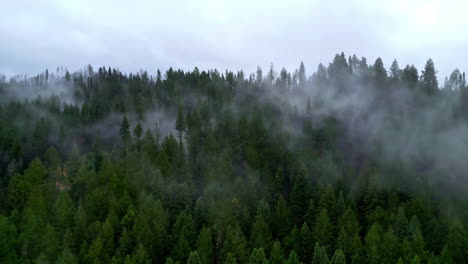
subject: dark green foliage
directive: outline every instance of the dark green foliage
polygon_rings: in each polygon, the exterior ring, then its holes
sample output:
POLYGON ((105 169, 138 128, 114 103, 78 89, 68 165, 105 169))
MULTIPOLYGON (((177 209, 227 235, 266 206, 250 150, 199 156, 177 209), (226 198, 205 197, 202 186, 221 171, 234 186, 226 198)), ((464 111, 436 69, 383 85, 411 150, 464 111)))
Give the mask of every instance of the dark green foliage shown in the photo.
POLYGON ((326 209, 322 209, 318 215, 317 218, 316 222, 313 229, 315 237, 320 244, 324 246, 327 250, 327 251, 332 249, 331 248, 333 244, 333 226, 328 215, 328 213, 326 209))
POLYGON ((264 252, 263 248, 254 248, 250 256, 248 263, 251 264, 269 264, 269 261, 268 261, 264 252))
POLYGON ((288 235, 291 229, 291 215, 290 210, 287 206, 285 199, 281 196, 280 196, 274 208, 274 211, 272 217, 272 222, 273 230, 275 235, 280 238, 284 238, 287 234, 288 235))
POLYGON ((297 251, 301 261, 304 262, 313 258, 313 250, 311 245, 315 244, 315 241, 313 233, 310 230, 307 224, 308 223, 304 223, 301 228, 300 231, 300 239, 299 244, 297 248, 297 251))
POLYGON ((228 253, 225 262, 224 260, 224 264, 237 264, 238 262, 237 263, 236 259, 232 253, 228 253))
POLYGON ((231 253, 238 263, 242 263, 247 260, 247 243, 243 233, 239 226, 235 225, 236 226, 228 226, 225 237, 224 244, 221 254, 227 260, 228 253, 231 253))
POLYGON ((439 91, 434 63, 429 59, 420 76, 415 66, 400 67, 395 59, 388 72, 380 57, 370 66, 365 58, 338 54, 328 66, 320 65, 315 73, 307 77, 303 62, 296 72, 270 70, 266 75, 260 68, 250 77, 243 72, 200 71, 197 67, 192 71, 170 69, 166 72, 126 74, 111 68, 87 69, 85 73, 44 74, 30 78, 13 78, 8 82, 0 79, 0 201, 0 263, 165 263, 169 264, 202 263, 336 264, 353 263, 399 264, 404 263, 468 263, 468 245, 465 149, 463 134, 467 121, 468 95, 464 73, 455 70, 439 91), (45 88, 66 87, 73 93, 73 99, 54 96, 24 100, 12 97, 8 90, 37 87, 45 88), (359 110, 345 106, 351 99, 359 102, 359 110))
POLYGON ((283 250, 279 241, 275 241, 275 242, 271 251, 269 259, 270 264, 282 264, 284 260, 284 254, 283 250))
POLYGON ((424 70, 422 71, 421 80, 421 87, 426 94, 431 95, 435 94, 437 92, 438 88, 438 83, 436 75, 437 71, 435 69, 434 62, 430 58, 426 63, 424 70))
POLYGON ((299 178, 295 183, 292 189, 290 201, 291 210, 293 215, 295 219, 295 223, 299 225, 304 221, 304 215, 306 211, 309 204, 309 196, 307 192, 307 184, 304 178, 303 177, 299 177, 299 178))
POLYGON ((203 263, 197 251, 192 251, 194 252, 190 252, 187 262, 187 264, 201 264, 203 263))
POLYGON ((329 259, 326 251, 324 247, 321 247, 319 243, 318 242, 315 244, 313 258, 312 260, 312 264, 327 264, 329 263, 329 259))
POLYGON ((267 250, 271 249, 272 239, 272 234, 269 225, 267 221, 269 214, 262 213, 260 207, 257 211, 257 214, 254 221, 251 231, 250 244, 252 248, 261 248, 262 246, 267 250))
POLYGON ((330 264, 346 264, 346 261, 344 253, 340 250, 336 250, 331 259, 330 264))
POLYGON ((289 255, 289 256, 284 262, 284 264, 301 264, 304 262, 300 262, 298 257, 294 250, 292 250, 289 255))
POLYGON ((126 116, 123 117, 120 127, 120 135, 122 139, 123 142, 126 143, 128 142, 131 136, 129 128, 130 128, 129 122, 126 116))
POLYGON ((211 232, 212 231, 204 226, 201 230, 198 236, 196 248, 202 262, 203 263, 212 263, 213 259, 214 248, 213 247, 213 240, 211 232))

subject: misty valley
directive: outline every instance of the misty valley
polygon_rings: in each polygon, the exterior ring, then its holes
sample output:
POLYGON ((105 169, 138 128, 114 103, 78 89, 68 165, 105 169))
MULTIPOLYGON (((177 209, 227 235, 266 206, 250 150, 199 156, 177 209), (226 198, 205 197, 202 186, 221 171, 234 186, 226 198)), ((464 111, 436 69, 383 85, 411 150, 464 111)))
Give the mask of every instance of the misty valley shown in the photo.
POLYGON ((306 71, 303 62, 293 72, 273 65, 267 69, 257 68, 256 72, 209 70, 152 70, 127 73, 109 66, 94 68, 90 65, 71 73, 65 68, 49 69, 37 75, 0 76, 0 263, 72 263, 248 264, 421 264, 452 264, 468 262, 468 87, 463 73, 456 69, 444 80, 438 79, 436 67, 430 58, 421 70, 412 65, 400 66, 395 59, 387 70, 379 57, 375 62, 341 53, 332 58, 331 62, 306 71))

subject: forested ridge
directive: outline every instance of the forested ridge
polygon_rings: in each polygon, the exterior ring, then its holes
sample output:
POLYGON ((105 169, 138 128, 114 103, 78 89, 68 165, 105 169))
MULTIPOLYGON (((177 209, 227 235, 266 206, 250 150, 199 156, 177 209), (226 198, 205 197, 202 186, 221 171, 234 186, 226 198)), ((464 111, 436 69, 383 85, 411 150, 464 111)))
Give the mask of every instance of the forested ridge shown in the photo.
POLYGON ((192 70, 142 71, 130 74, 109 67, 91 68, 72 73, 62 67, 33 76, 1 77, 0 85, 0 263, 158 263, 173 264, 223 263, 315 264, 370 263, 380 264, 465 263, 468 259, 468 162, 468 89, 464 74, 457 70, 440 82, 433 61, 429 59, 422 71, 411 65, 401 68, 395 59, 388 71, 380 58, 370 65, 364 57, 336 55, 327 66, 320 64, 312 74, 307 74, 303 63, 294 71, 257 68, 255 73, 192 70))

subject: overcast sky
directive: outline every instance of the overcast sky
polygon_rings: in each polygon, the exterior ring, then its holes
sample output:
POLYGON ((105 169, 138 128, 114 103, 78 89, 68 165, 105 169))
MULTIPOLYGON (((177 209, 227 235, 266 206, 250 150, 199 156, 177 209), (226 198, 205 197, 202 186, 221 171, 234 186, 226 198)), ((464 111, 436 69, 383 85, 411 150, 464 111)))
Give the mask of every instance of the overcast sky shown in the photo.
POLYGON ((278 71, 283 66, 290 70, 296 68, 302 59, 309 75, 320 62, 328 64, 336 53, 343 51, 346 55, 355 54, 359 57, 364 56, 372 63, 380 55, 388 69, 393 59, 397 59, 402 67, 409 63, 421 70, 428 57, 432 58, 441 78, 445 77, 456 67, 463 71, 468 70, 468 21, 466 17, 468 10, 468 1, 394 0, 390 1, 366 0, 276 1, 272 0, 260 1, 239 0, 231 1, 201 0, 186 1, 132 0, 123 1, 113 0, 0 0, 0 74, 34 74, 63 65, 74 71, 88 64, 98 67, 103 65, 115 67, 125 72, 147 69, 152 74, 158 68, 165 69, 169 67, 192 69, 196 66, 202 69, 242 69, 252 73, 258 65, 266 69, 272 61, 278 71))

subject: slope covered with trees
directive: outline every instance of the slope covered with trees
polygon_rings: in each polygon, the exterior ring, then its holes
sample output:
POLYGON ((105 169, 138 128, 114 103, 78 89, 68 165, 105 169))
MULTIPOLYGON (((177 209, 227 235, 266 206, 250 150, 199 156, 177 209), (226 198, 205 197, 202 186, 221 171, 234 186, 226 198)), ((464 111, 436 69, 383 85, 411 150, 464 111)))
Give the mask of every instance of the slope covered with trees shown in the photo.
POLYGON ((102 67, 95 71, 91 66, 79 72, 71 73, 61 68, 32 77, 0 78, 0 263, 268 263, 273 264, 412 263, 464 263, 468 260, 467 165, 468 149, 468 90, 463 73, 456 69, 441 85, 437 81, 434 63, 430 59, 421 72, 409 65, 401 69, 395 60, 387 71, 380 57, 370 66, 365 59, 338 53, 328 67, 321 64, 309 77, 302 62, 297 70, 276 72, 273 66, 265 74, 259 67, 255 74, 194 70, 188 72, 170 69, 163 74, 158 70, 153 76, 145 71, 127 75, 116 69, 102 67))

